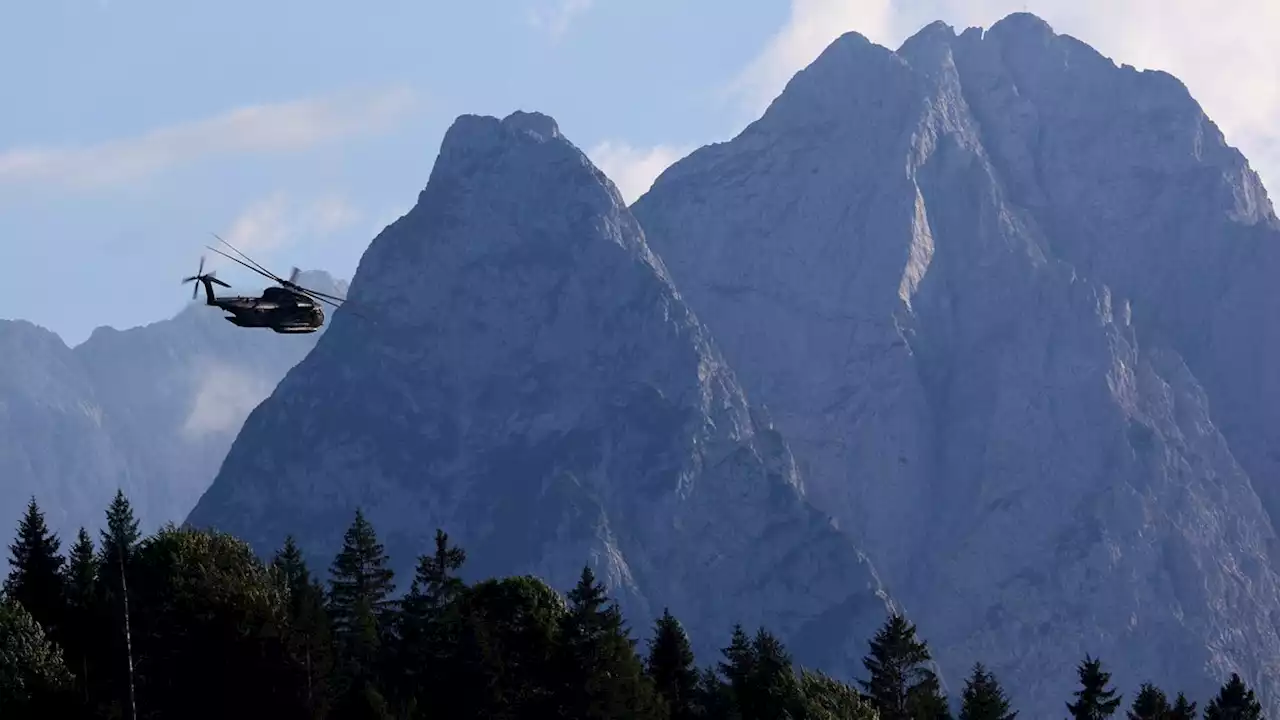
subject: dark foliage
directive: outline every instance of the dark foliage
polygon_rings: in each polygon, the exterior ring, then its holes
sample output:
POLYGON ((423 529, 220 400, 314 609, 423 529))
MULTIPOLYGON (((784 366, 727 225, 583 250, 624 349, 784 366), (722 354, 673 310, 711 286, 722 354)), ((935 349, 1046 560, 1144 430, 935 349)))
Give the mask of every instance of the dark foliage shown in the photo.
MULTIPOLYGON (((656 621, 643 658, 620 611, 589 567, 564 596, 535 577, 494 578, 467 585, 459 576, 467 555, 438 530, 434 548, 419 558, 409 589, 398 602, 393 597, 395 576, 372 524, 358 511, 323 584, 292 537, 265 563, 242 541, 224 534, 169 526, 143 539, 124 493, 116 493, 98 549, 83 528, 64 558, 33 500, 10 548, 13 563, 0 606, 0 717, 159 720, 166 718, 257 718, 359 720, 491 719, 829 720, 949 719, 952 711, 934 672, 928 647, 905 617, 892 614, 870 643, 865 676, 854 683, 795 666, 782 641, 763 627, 750 634, 737 625, 717 662, 699 669, 684 629, 668 609, 656 621)), ((978 663, 966 682, 959 708, 960 720, 1015 720, 1017 714, 994 675, 978 663)), ((1079 668, 1081 687, 1068 707, 1075 718, 1105 718, 1116 714, 1121 702, 1099 660, 1087 656, 1079 668)), ((1260 719, 1260 702, 1235 674, 1203 711, 1205 719, 1260 719)), ((1164 692, 1147 683, 1137 693, 1127 718, 1195 719, 1197 706, 1179 693, 1171 706, 1164 692)))

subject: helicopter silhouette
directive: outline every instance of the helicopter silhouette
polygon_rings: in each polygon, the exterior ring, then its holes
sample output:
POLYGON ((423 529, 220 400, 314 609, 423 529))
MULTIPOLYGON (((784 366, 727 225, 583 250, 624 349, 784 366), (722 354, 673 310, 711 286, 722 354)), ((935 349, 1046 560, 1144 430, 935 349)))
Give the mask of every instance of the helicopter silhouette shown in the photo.
MULTIPOLYGON (((204 274, 205 257, 201 257, 197 274, 183 279, 181 283, 200 282, 205 289, 206 305, 217 307, 231 314, 223 318, 235 325, 248 328, 269 328, 280 334, 299 334, 316 332, 324 323, 325 317, 321 302, 338 308, 346 299, 303 287, 296 283, 300 270, 295 266, 287 280, 274 274, 220 237, 214 234, 217 239, 245 260, 240 259, 213 247, 205 246, 210 250, 278 283, 280 287, 267 287, 260 296, 232 296, 216 297, 212 285, 230 288, 228 284, 215 277, 215 273, 204 274)), ((197 298, 199 286, 193 288, 192 299, 197 298)))

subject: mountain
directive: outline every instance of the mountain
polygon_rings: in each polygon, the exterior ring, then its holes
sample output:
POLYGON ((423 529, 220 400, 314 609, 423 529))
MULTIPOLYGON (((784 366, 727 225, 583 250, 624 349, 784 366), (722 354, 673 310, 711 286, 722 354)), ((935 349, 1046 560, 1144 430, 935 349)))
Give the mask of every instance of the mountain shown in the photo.
POLYGON ((762 411, 750 404, 710 337, 682 300, 614 186, 543 114, 518 112, 503 119, 463 115, 447 131, 428 183, 410 212, 378 235, 362 258, 348 295, 366 319, 337 311, 331 330, 248 418, 217 477, 188 518, 189 524, 232 532, 269 554, 292 532, 314 562, 328 563, 358 507, 379 531, 405 590, 417 555, 428 551, 440 527, 469 553, 464 574, 475 578, 531 572, 567 592, 588 562, 638 624, 670 607, 708 658, 727 642, 734 622, 769 625, 790 641, 796 654, 850 670, 887 608, 873 569, 850 540, 808 504, 788 448, 762 411))
POLYGON ((1165 73, 1118 67, 1089 47, 1025 13, 958 34, 941 22, 926 27, 893 52, 849 32, 794 78, 760 118, 732 140, 697 150, 665 171, 632 209, 681 291, 717 340, 750 396, 768 405, 818 503, 865 546, 893 596, 903 602, 934 649, 954 693, 973 661, 982 660, 1003 680, 1025 717, 1060 716, 1086 652, 1103 658, 1122 689, 1148 680, 1207 699, 1233 670, 1258 689, 1269 714, 1280 714, 1280 603, 1275 526, 1280 497, 1280 296, 1267 284, 1280 276, 1280 229, 1261 182, 1178 80, 1165 73))
MULTIPOLYGON (((0 498, 0 526, 12 533, 30 497, 34 494, 50 525, 68 545, 81 525, 92 531, 102 524, 106 507, 118 487, 126 492, 145 533, 169 521, 180 522, 210 483, 248 412, 269 394, 281 377, 310 351, 319 335, 283 336, 271 332, 238 328, 221 319, 224 313, 200 304, 190 305, 173 318, 124 331, 101 326, 84 342, 71 349, 54 333, 23 321, 0 321, 0 343, 5 361, 0 367, 0 477, 6 478, 0 498)), ((309 271, 298 282, 323 292, 343 293, 345 284, 320 271, 309 271)))

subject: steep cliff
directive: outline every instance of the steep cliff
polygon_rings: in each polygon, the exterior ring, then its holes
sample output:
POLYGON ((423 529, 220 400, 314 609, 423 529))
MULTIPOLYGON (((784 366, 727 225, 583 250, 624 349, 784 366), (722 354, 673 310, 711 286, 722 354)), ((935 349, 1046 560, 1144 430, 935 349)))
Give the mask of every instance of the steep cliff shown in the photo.
POLYGON ((377 528, 403 579, 440 526, 467 550, 470 577, 532 572, 567 591, 586 562, 610 585, 639 632, 667 606, 687 625, 698 649, 710 657, 726 642, 733 622, 770 625, 792 641, 798 655, 851 671, 886 607, 873 571, 852 543, 809 505, 786 444, 746 398, 713 342, 682 300, 610 181, 541 114, 518 112, 504 119, 463 115, 448 131, 429 181, 413 210, 378 235, 362 259, 348 297, 367 322, 339 309, 331 330, 246 422, 221 471, 187 521, 236 533, 268 553, 291 531, 321 564, 333 555, 356 507, 361 507, 377 528))
POLYGON ((1177 81, 1166 74, 1122 68, 1028 14, 1015 14, 989 29, 961 33, 935 22, 893 52, 850 32, 793 79, 761 118, 731 141, 700 149, 668 169, 632 208, 654 247, 753 397, 767 405, 794 451, 813 498, 864 544, 892 593, 906 604, 936 651, 954 691, 973 660, 987 662, 1007 684, 1027 718, 1059 715, 1085 652, 1105 659, 1125 689, 1147 680, 1205 697, 1234 669, 1256 686, 1273 715, 1280 706, 1276 537, 1266 507, 1275 505, 1280 375, 1277 296, 1264 279, 1277 277, 1278 224, 1257 178, 1177 81))

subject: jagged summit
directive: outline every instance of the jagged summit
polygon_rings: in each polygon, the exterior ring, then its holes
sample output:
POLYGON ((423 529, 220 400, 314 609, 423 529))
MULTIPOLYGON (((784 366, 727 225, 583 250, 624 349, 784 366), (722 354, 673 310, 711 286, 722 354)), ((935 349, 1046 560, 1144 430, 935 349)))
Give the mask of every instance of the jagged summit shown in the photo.
POLYGON ((987 32, 999 35, 1006 33, 1034 37, 1046 38, 1058 35, 1049 23, 1034 13, 1028 12, 1013 12, 999 20, 990 27, 987 32))
POLYGON ((1123 68, 1031 15, 1018 13, 981 32, 930 25, 894 51, 843 37, 794 78, 764 114, 730 142, 699 149, 663 173, 631 209, 752 398, 767 405, 806 475, 809 496, 860 538, 929 641, 953 685, 980 659, 1019 693, 1015 703, 1029 717, 1051 717, 1070 691, 1075 663, 1086 653, 1111 659, 1117 683, 1131 688, 1146 680, 1206 697, 1234 670, 1257 688, 1267 708, 1280 708, 1280 686, 1269 666, 1280 651, 1279 487, 1280 467, 1280 293, 1280 227, 1258 177, 1172 76, 1123 68), (1227 556, 1247 571, 1223 567, 1227 556))
POLYGON ((385 305, 386 318, 415 325, 432 316, 428 308, 442 307, 450 301, 439 295, 439 281, 423 281, 449 267, 459 271, 487 263, 492 274, 514 273, 523 262, 552 271, 556 263, 583 252, 584 244, 607 241, 620 245, 664 279, 667 273, 645 244, 642 233, 628 214, 617 188, 580 149, 559 133, 555 119, 539 113, 515 112, 501 120, 491 116, 462 115, 447 129, 426 189, 421 192, 416 206, 372 241, 351 284, 349 296, 362 304, 385 305), (490 228, 486 231, 466 235, 452 231, 460 207, 477 201, 497 203, 472 222, 490 228), (568 207, 568 215, 544 212, 544 207, 568 207), (498 224, 510 222, 522 229, 513 233, 498 224))
POLYGON ((360 263, 349 295, 379 315, 378 328, 351 343, 342 316, 308 356, 250 416, 214 483, 188 520, 234 532, 265 554, 292 532, 312 558, 332 556, 355 507, 364 509, 405 577, 440 526, 466 548, 472 577, 534 573, 561 589, 570 587, 588 562, 635 617, 653 617, 668 605, 708 657, 718 651, 734 620, 773 627, 794 641, 797 654, 849 672, 886 607, 877 578, 854 544, 803 499, 803 483, 783 439, 750 403, 714 343, 674 288, 612 183, 544 115, 518 112, 505 119, 464 115, 447 132, 436 164, 416 206, 375 238, 360 263))

